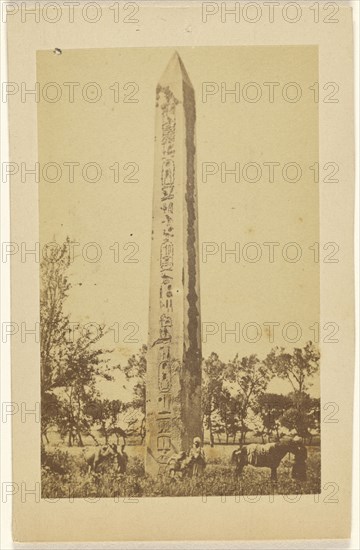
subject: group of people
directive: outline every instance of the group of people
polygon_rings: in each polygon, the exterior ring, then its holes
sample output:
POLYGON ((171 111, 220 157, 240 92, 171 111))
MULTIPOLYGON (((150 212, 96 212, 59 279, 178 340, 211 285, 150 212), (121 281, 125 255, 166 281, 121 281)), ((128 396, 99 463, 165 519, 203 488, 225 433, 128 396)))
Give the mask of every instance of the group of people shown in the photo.
MULTIPOLYGON (((270 468, 272 481, 277 481, 277 469, 287 453, 293 454, 295 458, 292 470, 292 478, 302 481, 306 480, 307 449, 298 436, 289 441, 274 442, 266 444, 254 444, 240 445, 232 454, 231 461, 235 467, 235 475, 241 476, 245 466, 250 465, 254 467, 270 468)), ((171 456, 168 461, 166 471, 171 481, 176 481, 184 479, 184 477, 193 478, 201 477, 206 466, 205 455, 200 437, 194 437, 192 445, 188 452, 181 451, 171 456)), ((96 473, 100 465, 106 461, 114 461, 118 473, 125 474, 127 470, 128 456, 125 451, 125 439, 120 447, 115 444, 107 444, 92 451, 86 458, 89 472, 96 473)))
POLYGON ((170 479, 174 481, 183 479, 186 476, 193 478, 201 476, 206 466, 205 454, 204 453, 200 437, 194 437, 192 446, 186 454, 185 450, 175 454, 168 460, 168 472, 170 479))

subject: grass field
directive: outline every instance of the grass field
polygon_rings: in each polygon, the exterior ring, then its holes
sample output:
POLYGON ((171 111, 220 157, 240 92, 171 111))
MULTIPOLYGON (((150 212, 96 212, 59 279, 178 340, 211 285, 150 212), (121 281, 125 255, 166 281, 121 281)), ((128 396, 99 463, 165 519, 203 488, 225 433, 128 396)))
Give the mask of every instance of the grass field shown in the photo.
POLYGON ((207 463, 203 478, 195 480, 189 479, 173 482, 166 478, 153 479, 145 474, 143 456, 144 448, 140 446, 129 446, 126 450, 129 457, 129 462, 126 475, 118 474, 111 465, 107 465, 97 474, 88 473, 83 449, 76 447, 69 448, 48 446, 43 456, 42 479, 42 498, 105 498, 171 496, 204 496, 294 494, 316 494, 321 492, 320 467, 320 447, 308 447, 307 474, 307 482, 294 481, 291 477, 293 460, 285 456, 278 469, 278 482, 275 484, 270 481, 270 470, 266 468, 255 468, 247 465, 241 480, 235 480, 230 460, 231 455, 236 445, 204 447, 207 463))

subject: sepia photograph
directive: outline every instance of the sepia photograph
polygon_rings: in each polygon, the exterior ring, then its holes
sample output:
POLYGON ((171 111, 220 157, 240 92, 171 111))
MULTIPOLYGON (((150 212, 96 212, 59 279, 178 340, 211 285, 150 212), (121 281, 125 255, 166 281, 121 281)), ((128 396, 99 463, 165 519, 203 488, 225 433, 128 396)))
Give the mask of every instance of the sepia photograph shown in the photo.
POLYGON ((315 172, 318 165, 318 106, 309 87, 318 79, 318 48, 311 46, 293 47, 204 48, 117 50, 38 52, 37 65, 40 88, 50 95, 55 77, 70 83, 75 73, 83 79, 80 86, 91 100, 71 103, 62 98, 38 104, 40 167, 40 228, 42 257, 40 267, 41 378, 41 480, 43 497, 190 496, 320 493, 321 472, 320 431, 319 264, 315 257, 319 239, 319 190, 315 172), (130 81, 123 86, 124 101, 117 103, 113 80, 139 66, 145 66, 140 84, 130 81), (266 70, 267 86, 257 84, 259 72, 266 70), (241 75, 241 82, 226 83, 229 73, 241 75), (100 97, 95 77, 109 93, 100 97), (141 167, 133 160, 146 150, 141 167), (209 82, 201 82, 201 71, 209 77, 209 82), (308 90, 300 102, 300 89, 308 90))
POLYGON ((99 548, 229 546, 240 548, 315 547, 354 543, 357 466, 356 360, 354 267, 355 141, 354 35, 359 7, 355 2, 292 2, 177 0, 2 2, 0 10, 7 31, 1 109, 6 111, 5 136, 9 141, 2 166, 2 193, 10 210, 2 243, 1 267, 7 272, 8 296, 2 330, 5 369, 2 373, 2 546, 11 549, 20 543, 99 548))

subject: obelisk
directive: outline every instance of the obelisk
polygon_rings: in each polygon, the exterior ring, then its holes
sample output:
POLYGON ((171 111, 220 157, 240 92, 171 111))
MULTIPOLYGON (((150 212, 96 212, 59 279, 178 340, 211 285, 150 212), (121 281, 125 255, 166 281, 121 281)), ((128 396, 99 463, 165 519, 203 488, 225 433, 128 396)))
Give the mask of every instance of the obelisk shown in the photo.
POLYGON ((157 86, 156 95, 155 160, 153 202, 148 349, 146 387, 146 472, 154 476, 164 473, 169 459, 175 452, 188 451, 195 436, 202 437, 201 394, 201 344, 197 199, 195 153, 195 101, 194 90, 179 54, 174 53, 157 86))

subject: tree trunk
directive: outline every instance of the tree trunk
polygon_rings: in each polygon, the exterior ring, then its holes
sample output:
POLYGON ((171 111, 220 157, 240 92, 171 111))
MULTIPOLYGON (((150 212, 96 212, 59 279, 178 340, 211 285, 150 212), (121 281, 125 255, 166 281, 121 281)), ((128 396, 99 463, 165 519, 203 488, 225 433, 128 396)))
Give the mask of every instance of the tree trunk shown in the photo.
POLYGON ((91 432, 92 431, 89 431, 85 433, 86 436, 87 434, 87 436, 92 438, 96 445, 97 447, 99 444, 99 442, 98 441, 91 432))
POLYGON ((146 435, 145 422, 145 417, 143 417, 141 424, 140 430, 141 444, 143 444, 146 435))
POLYGON ((280 441, 279 430, 278 426, 276 426, 276 441, 278 442, 280 441))
POLYGON ((210 446, 213 447, 214 447, 214 438, 212 425, 211 416, 211 412, 208 416, 209 435, 210 442, 210 446))
POLYGON ((83 447, 84 445, 82 439, 81 433, 79 428, 77 426, 76 431, 78 438, 78 446, 83 447))

